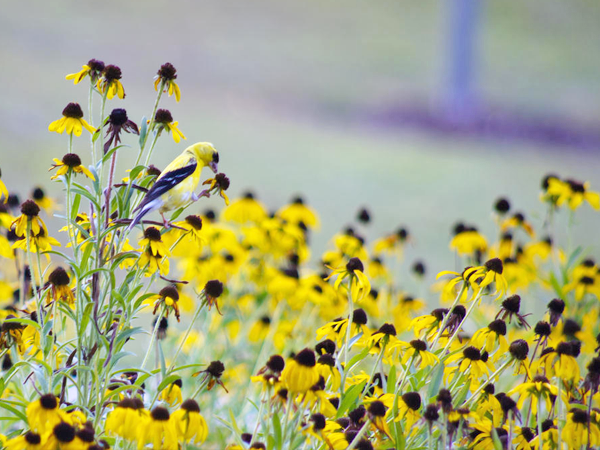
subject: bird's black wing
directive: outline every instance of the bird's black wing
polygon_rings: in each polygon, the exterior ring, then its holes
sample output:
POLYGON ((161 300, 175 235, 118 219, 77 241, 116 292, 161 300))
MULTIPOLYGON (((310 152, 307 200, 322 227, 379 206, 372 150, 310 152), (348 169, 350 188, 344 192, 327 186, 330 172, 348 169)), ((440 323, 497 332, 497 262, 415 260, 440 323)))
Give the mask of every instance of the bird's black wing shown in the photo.
POLYGON ((193 160, 193 162, 183 167, 170 171, 156 181, 156 182, 148 192, 136 210, 142 209, 147 204, 173 188, 185 179, 193 174, 197 167, 197 162, 193 160))

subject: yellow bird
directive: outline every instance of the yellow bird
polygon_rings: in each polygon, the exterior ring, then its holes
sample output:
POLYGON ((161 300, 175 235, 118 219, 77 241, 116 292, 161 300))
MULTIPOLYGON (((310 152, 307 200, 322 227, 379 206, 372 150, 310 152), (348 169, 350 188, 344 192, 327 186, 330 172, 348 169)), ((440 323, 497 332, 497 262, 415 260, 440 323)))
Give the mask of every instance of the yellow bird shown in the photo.
POLYGON ((199 142, 188 147, 167 166, 147 193, 142 201, 134 210, 137 214, 130 224, 129 229, 133 228, 145 215, 152 211, 159 210, 165 224, 168 225, 168 221, 164 217, 164 213, 181 207, 198 200, 200 196, 194 192, 200 180, 200 175, 202 168, 207 166, 216 174, 219 160, 219 155, 211 143, 199 142))

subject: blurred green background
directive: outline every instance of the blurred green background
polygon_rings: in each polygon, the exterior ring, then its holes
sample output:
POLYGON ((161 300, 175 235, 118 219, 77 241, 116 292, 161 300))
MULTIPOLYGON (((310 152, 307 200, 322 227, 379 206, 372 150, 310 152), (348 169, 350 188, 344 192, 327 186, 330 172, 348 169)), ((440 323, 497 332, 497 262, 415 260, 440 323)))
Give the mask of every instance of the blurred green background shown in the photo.
MULTIPOLYGON (((62 201, 62 185, 48 181, 51 157, 63 157, 68 138, 46 131, 68 102, 79 101, 87 112, 87 82, 76 86, 63 78, 93 57, 122 67, 126 99, 110 101, 107 108, 124 107, 135 122, 151 112, 154 99, 153 78, 162 63, 171 61, 178 69, 182 102, 167 97, 161 105, 170 109, 188 139, 176 145, 168 135, 160 139, 152 162, 161 169, 191 142, 212 141, 221 153, 220 169, 230 175, 232 197, 250 188, 273 210, 300 192, 319 212, 324 227, 313 237, 319 253, 333 233, 351 223, 359 207, 367 206, 375 219, 367 233, 371 238, 405 224, 414 237, 407 259, 424 258, 434 272, 455 263, 447 248, 452 224, 461 218, 492 234, 491 205, 499 195, 508 196, 516 209, 525 211, 537 227, 543 222, 543 209, 538 199, 540 179, 548 172, 592 182, 592 188, 600 189, 600 155, 593 138, 584 145, 552 142, 552 127, 595 136, 600 118, 600 4, 594 0, 482 1, 474 19, 473 54, 467 58, 473 69, 467 80, 470 94, 466 117, 453 115, 451 74, 456 61, 452 56, 453 15, 460 2, 361 0, 285 2, 270 0, 247 2, 227 0, 192 1, 92 2, 57 0, 50 2, 12 2, 0 17, 2 106, 0 110, 0 164, 7 187, 25 197, 34 185, 41 185, 62 201), (523 120, 550 127, 550 138, 485 132, 486 123, 493 124, 496 116, 514 125, 523 120), (412 125, 412 112, 434 118, 412 125), (481 127, 472 129, 467 125, 488 114, 481 127)), ((598 214, 584 206, 575 223, 576 241, 597 247, 598 214)), ((74 148, 89 163, 88 138, 78 138, 74 148)), ((121 150, 121 176, 135 154, 121 150)))

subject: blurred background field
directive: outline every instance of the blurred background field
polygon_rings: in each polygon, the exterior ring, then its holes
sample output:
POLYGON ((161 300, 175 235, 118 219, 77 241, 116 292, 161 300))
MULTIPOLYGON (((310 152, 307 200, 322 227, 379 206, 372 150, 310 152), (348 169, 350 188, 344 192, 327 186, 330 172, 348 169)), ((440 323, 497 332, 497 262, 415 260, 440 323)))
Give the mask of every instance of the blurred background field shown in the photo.
MULTIPOLYGON (((299 193, 319 212, 323 226, 313 240, 318 254, 333 234, 351 223, 359 207, 368 206, 374 220, 367 234, 373 238, 405 224, 414 238, 406 259, 424 259, 433 272, 454 266, 454 258, 448 248, 451 226, 459 219, 478 225, 492 238, 491 206, 498 196, 507 196, 517 210, 524 210, 538 228, 543 220, 543 208, 538 199, 540 179, 549 172, 592 182, 592 189, 600 190, 600 75, 600 3, 590 0, 481 2, 475 21, 469 103, 464 111, 453 103, 451 17, 460 2, 360 0, 286 2, 271 0, 248 2, 221 0, 200 1, 84 2, 57 0, 50 2, 14 2, 5 6, 0 21, 1 50, 0 165, 6 185, 24 198, 34 185, 46 187, 50 194, 62 200, 61 183, 51 183, 47 171, 52 158, 65 154, 67 137, 49 133, 47 127, 71 100, 87 105, 87 82, 77 86, 63 79, 93 57, 121 67, 127 99, 110 101, 107 108, 124 107, 135 122, 150 113, 154 100, 153 77, 162 63, 171 61, 178 70, 183 101, 166 98, 161 106, 170 109, 188 140, 175 145, 169 135, 160 139, 152 162, 160 168, 195 141, 212 141, 221 154, 220 169, 230 175, 232 197, 250 189, 272 210, 299 193)), ((585 207, 575 225, 575 241, 598 251, 599 216, 585 207)), ((76 139, 75 150, 89 163, 88 138, 76 139)), ((121 160, 133 162, 135 154, 122 149, 121 160)), ((202 211, 206 204, 191 207, 191 211, 202 211)), ((211 200, 208 204, 221 207, 221 202, 211 200)))

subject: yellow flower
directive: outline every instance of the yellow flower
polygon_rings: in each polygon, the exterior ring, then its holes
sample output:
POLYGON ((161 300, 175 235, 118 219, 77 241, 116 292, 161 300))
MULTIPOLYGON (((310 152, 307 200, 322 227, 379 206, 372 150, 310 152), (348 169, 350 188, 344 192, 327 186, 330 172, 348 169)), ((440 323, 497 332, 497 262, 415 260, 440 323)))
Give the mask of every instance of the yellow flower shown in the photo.
POLYGON ((304 200, 300 197, 296 197, 290 204, 283 207, 277 211, 277 215, 287 222, 298 225, 298 224, 302 223, 309 228, 319 228, 319 220, 314 210, 305 205, 304 200))
POLYGON ((506 324, 503 320, 498 319, 493 321, 485 328, 479 329, 473 336, 471 340, 471 344, 481 350, 485 350, 488 354, 495 354, 494 360, 495 360, 504 355, 508 349, 509 345, 505 337, 507 331, 506 324))
POLYGON ((573 449, 579 449, 585 446, 588 448, 596 448, 600 443, 600 430, 597 424, 589 420, 589 416, 587 412, 579 409, 575 409, 567 415, 567 422, 562 431, 562 437, 569 447, 573 449))
POLYGON ((46 226, 39 216, 40 208, 33 200, 26 200, 21 206, 21 215, 16 220, 12 222, 11 227, 14 225, 15 227, 14 231, 17 237, 25 237, 26 235, 28 223, 30 227, 32 236, 38 235, 42 230, 47 231, 46 226))
POLYGON ((182 403, 181 408, 176 411, 172 414, 172 420, 174 423, 178 438, 180 442, 191 443, 198 445, 202 444, 207 438, 209 431, 206 421, 200 413, 200 409, 196 401, 189 399, 182 403))
POLYGON ((148 411, 144 409, 143 402, 137 398, 125 398, 118 403, 114 410, 109 412, 107 416, 105 427, 106 432, 110 435, 116 435, 131 442, 137 439, 139 428, 145 426, 148 419, 148 411))
POLYGON ((576 210, 585 200, 596 210, 600 210, 600 194, 589 190, 589 182, 583 183, 575 180, 569 179, 562 181, 557 178, 552 178, 548 180, 548 187, 547 192, 548 194, 557 198, 556 203, 559 207, 566 203, 567 203, 571 210, 576 210))
POLYGON ((305 349, 297 353, 295 357, 287 362, 282 373, 282 379, 290 392, 297 393, 306 393, 310 388, 316 384, 319 379, 319 374, 316 368, 316 361, 314 352, 309 349, 305 349))
POLYGON ((97 130, 83 119, 83 111, 78 103, 70 103, 62 110, 63 117, 51 123, 48 128, 50 132, 56 132, 61 134, 65 131, 69 134, 73 134, 80 137, 83 127, 92 134, 97 130))
POLYGON ((150 443, 154 449, 169 450, 178 450, 177 432, 174 421, 167 409, 163 407, 157 406, 150 412, 149 419, 145 424, 138 425, 138 432, 137 439, 139 442, 138 448, 143 448, 144 445, 150 443))
POLYGON ((573 354, 574 351, 573 346, 570 342, 562 342, 557 345, 556 350, 548 347, 539 358, 539 367, 545 369, 547 376, 551 377, 556 376, 566 381, 579 382, 580 376, 580 371, 579 366, 573 354))
POLYGON ((56 209, 56 202, 51 198, 47 196, 44 191, 41 187, 36 187, 32 193, 32 198, 40 208, 44 209, 46 212, 50 213, 56 209))
POLYGON ((53 158, 54 164, 50 167, 49 171, 58 168, 58 169, 55 175, 50 178, 53 180, 60 176, 69 173, 70 175, 71 170, 76 173, 81 173, 83 174, 95 182, 95 178, 89 169, 82 165, 80 157, 76 154, 72 153, 68 153, 63 156, 62 160, 58 160, 57 158, 53 158))
MULTIPOLYGON (((517 408, 521 409, 528 399, 531 401, 531 407, 533 414, 537 414, 538 408, 538 402, 542 401, 547 411, 551 410, 554 402, 558 393, 558 388, 552 385, 546 377, 542 375, 537 375, 530 381, 522 383, 508 392, 508 396, 515 393, 519 393, 519 399, 517 403, 517 408)), ((567 400, 563 391, 563 395, 565 402, 567 400)))
POLYGON ((337 278, 334 284, 335 290, 339 289, 342 282, 346 277, 350 277, 350 282, 351 292, 353 300, 358 302, 365 298, 371 291, 371 286, 367 277, 364 273, 364 267, 359 258, 352 257, 345 266, 341 266, 333 270, 333 272, 325 279, 327 280, 337 275, 337 278))
POLYGON ((174 94, 177 102, 181 101, 180 100, 180 89, 178 85, 175 81, 177 77, 176 71, 175 67, 171 64, 167 62, 161 66, 157 73, 155 77, 155 81, 154 86, 156 91, 158 91, 159 85, 164 82, 164 92, 168 92, 169 97, 174 94))
POLYGON ((518 212, 511 217, 507 219, 502 223, 501 227, 502 231, 510 230, 516 228, 521 228, 532 238, 536 235, 531 224, 527 222, 523 213, 518 212))
POLYGON ((66 75, 65 79, 68 80, 72 79, 75 85, 82 81, 85 77, 89 75, 92 83, 96 83, 97 80, 101 75, 105 67, 104 62, 94 59, 90 59, 87 64, 83 65, 81 71, 74 73, 66 75))
POLYGON ((159 136, 163 129, 165 129, 172 134, 173 139, 175 143, 179 143, 181 139, 187 139, 179 129, 178 126, 178 121, 173 121, 173 118, 169 110, 163 109, 158 109, 155 114, 154 121, 152 128, 157 128, 157 132, 159 136))
POLYGON ((7 450, 41 450, 45 443, 42 439, 42 436, 39 434, 28 430, 25 434, 17 436, 7 441, 4 448, 7 450))
POLYGON ((397 252, 398 255, 402 255, 403 245, 408 241, 409 237, 408 230, 407 232, 406 228, 401 227, 394 233, 388 235, 375 241, 374 246, 374 252, 376 255, 380 254, 384 252, 389 253, 397 252))
POLYGON ((229 221, 244 224, 249 222, 258 223, 267 218, 267 212, 264 206, 258 201, 257 201, 252 193, 248 192, 243 197, 232 202, 223 212, 222 216, 225 221, 229 221))
POLYGON ((160 399, 162 400, 170 406, 173 407, 181 403, 182 401, 182 395, 181 391, 182 385, 182 379, 177 379, 163 390, 160 395, 160 399))
POLYGON ((158 270, 162 276, 169 274, 169 261, 167 257, 171 254, 162 240, 160 231, 154 227, 148 227, 144 233, 144 237, 139 243, 141 247, 139 250, 141 253, 138 263, 138 267, 146 269, 146 276, 150 276, 158 270))
POLYGON ((481 290, 495 281, 496 287, 497 298, 504 296, 508 287, 507 281, 503 275, 503 264, 501 260, 497 258, 489 259, 481 268, 482 270, 483 280, 475 280, 481 290))
POLYGON ((420 395, 418 392, 407 392, 398 398, 398 414, 394 421, 405 420, 405 425, 403 428, 406 435, 416 432, 416 428, 413 428, 415 423, 421 418, 419 411, 422 403, 420 395))
POLYGON ((211 193, 218 193, 224 200, 226 205, 229 206, 230 202, 228 197, 225 191, 229 188, 230 182, 229 178, 223 173, 217 173, 214 178, 208 179, 201 184, 206 185, 210 186, 199 195, 209 197, 211 193))
POLYGON ((404 351, 401 357, 401 361, 403 365, 407 365, 415 357, 415 365, 421 368, 431 366, 440 361, 439 358, 427 350, 427 344, 425 341, 416 339, 409 342, 398 341, 390 345, 390 347, 394 348, 398 347, 404 351))
POLYGON ((71 288, 70 287, 70 278, 67 272, 62 267, 58 267, 47 277, 51 287, 51 296, 54 301, 63 301, 71 305, 75 304, 75 299, 71 288))
POLYGON ((459 255, 473 255, 477 252, 485 252, 487 248, 487 242, 484 236, 480 234, 476 228, 471 226, 466 226, 460 222, 454 229, 454 236, 450 243, 450 249, 456 250, 459 255))
POLYGON ((68 419, 65 412, 59 408, 58 398, 53 394, 45 394, 35 401, 30 403, 27 407, 26 412, 28 424, 31 430, 38 433, 43 434, 50 430, 56 425, 68 419))
POLYGON ((102 77, 97 80, 96 86, 101 93, 106 95, 108 99, 112 99, 116 94, 120 99, 124 99, 125 95, 124 88, 120 81, 122 74, 121 70, 118 66, 112 65, 106 65, 102 73, 102 77))

